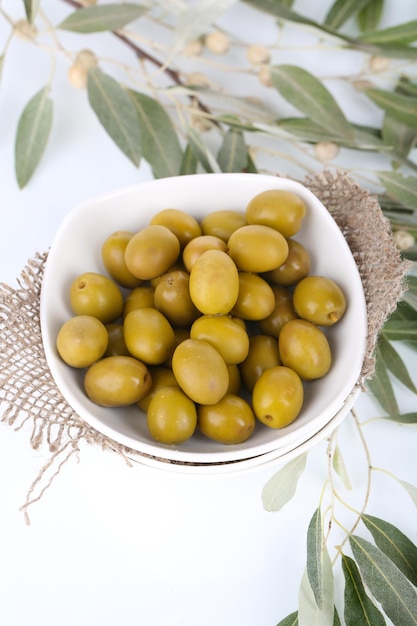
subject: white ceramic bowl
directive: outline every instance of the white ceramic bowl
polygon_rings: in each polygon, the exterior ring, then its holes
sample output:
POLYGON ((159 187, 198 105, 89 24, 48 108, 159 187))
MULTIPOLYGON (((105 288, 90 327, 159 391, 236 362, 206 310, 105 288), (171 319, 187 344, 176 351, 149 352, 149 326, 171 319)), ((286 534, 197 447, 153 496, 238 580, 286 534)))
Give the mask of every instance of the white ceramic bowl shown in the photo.
POLYGON ((144 454, 179 463, 204 465, 243 462, 266 454, 274 458, 302 446, 319 433, 341 412, 360 374, 364 356, 367 327, 365 302, 359 273, 346 241, 330 214, 317 198, 302 185, 288 179, 254 174, 203 174, 149 181, 90 200, 72 210, 59 228, 50 250, 45 268, 41 297, 41 327, 46 358, 55 382, 67 401, 84 420, 101 433, 126 446, 144 454), (87 271, 105 272, 101 259, 101 244, 115 230, 137 230, 146 225, 153 214, 164 208, 179 208, 199 218, 212 211, 222 209, 244 210, 249 200, 259 192, 273 188, 290 190, 300 195, 307 204, 307 214, 296 237, 309 250, 312 260, 311 274, 322 274, 334 279, 345 292, 348 304, 346 313, 338 324, 326 331, 333 355, 331 371, 322 379, 306 384, 304 406, 298 418, 286 428, 275 431, 259 423, 249 440, 241 444, 229 446, 214 442, 197 433, 185 443, 177 446, 160 445, 148 434, 145 416, 136 406, 118 409, 103 408, 91 402, 83 390, 82 372, 68 367, 59 357, 56 350, 56 337, 61 324, 72 315, 69 300, 69 286, 78 275, 87 271))

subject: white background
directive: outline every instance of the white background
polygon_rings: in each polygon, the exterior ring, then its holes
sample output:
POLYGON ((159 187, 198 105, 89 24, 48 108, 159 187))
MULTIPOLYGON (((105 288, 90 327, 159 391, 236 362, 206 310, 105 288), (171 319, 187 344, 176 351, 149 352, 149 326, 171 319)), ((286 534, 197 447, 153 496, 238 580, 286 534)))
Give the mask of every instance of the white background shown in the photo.
MULTIPOLYGON (((273 626, 297 607, 297 594, 306 558, 305 540, 308 523, 319 502, 327 474, 326 441, 312 449, 295 497, 280 513, 268 513, 262 508, 261 489, 278 467, 265 467, 245 473, 210 477, 179 474, 138 465, 129 468, 120 457, 85 444, 78 459, 72 458, 42 497, 29 510, 31 525, 27 526, 21 511, 28 489, 49 456, 47 449, 34 450, 29 446, 30 425, 17 432, 0 423, 0 623, 5 626, 44 625, 110 626, 123 623, 151 626, 273 626)), ((152 178, 146 162, 137 171, 111 143, 87 105, 85 92, 75 92, 65 79, 66 60, 53 85, 56 104, 53 133, 40 168, 24 190, 17 188, 13 163, 15 128, 24 103, 47 81, 50 65, 49 55, 41 51, 28 53, 28 43, 15 41, 7 57, 0 88, 0 281, 13 284, 29 258, 48 249, 59 223, 73 206, 100 193, 152 178)), ((416 429, 379 420, 364 427, 374 466, 387 469, 404 481, 417 482, 416 429)), ((380 472, 374 474, 368 511, 396 525, 416 543, 416 509, 406 492, 392 477, 380 472)), ((340 428, 339 442, 353 487, 349 493, 338 483, 339 492, 355 507, 361 507, 366 485, 366 460, 353 418, 348 417, 340 428)), ((259 29, 259 40, 268 35, 263 22, 249 22, 245 6, 231 11, 230 22, 252 35, 259 29)), ((414 1, 401 0, 401 17, 396 2, 387 2, 386 24, 416 18, 414 1)), ((362 394, 355 407, 362 422, 382 414, 371 398, 362 394)), ((70 11, 63 3, 43 2, 57 22, 70 11)), ((415 411, 415 397, 398 387, 402 411, 415 411)), ((342 607, 342 580, 339 563, 335 568, 338 607, 342 607)), ((11 16, 19 17, 20 4, 13 0, 1 3, 11 16)), ((349 527, 357 517, 341 507, 340 518, 349 527)), ((415 370, 415 354, 405 348, 402 352, 411 370, 415 370)), ((329 544, 331 558, 335 555, 334 547, 344 535, 336 531, 329 544)), ((375 111, 352 110, 352 115, 363 121, 375 111)), ((295 8, 308 12, 309 2, 296 2, 295 8)), ((106 55, 111 56, 111 39, 105 39, 106 55)), ((0 42, 6 39, 7 29, 1 25, 0 42)))

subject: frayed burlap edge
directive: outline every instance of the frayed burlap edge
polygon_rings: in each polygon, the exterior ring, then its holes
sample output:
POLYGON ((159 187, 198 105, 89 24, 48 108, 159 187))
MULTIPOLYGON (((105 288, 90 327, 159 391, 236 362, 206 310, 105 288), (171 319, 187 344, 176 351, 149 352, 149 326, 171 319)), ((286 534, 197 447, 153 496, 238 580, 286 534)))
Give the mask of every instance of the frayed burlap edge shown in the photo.
MULTIPOLYGON (((82 443, 93 444, 105 451, 110 450, 117 453, 130 465, 130 459, 148 456, 127 448, 103 435, 84 422, 67 403, 57 388, 48 367, 44 353, 40 326, 39 305, 44 266, 48 255, 46 251, 30 260, 17 281, 17 289, 5 284, 0 284, 0 326, 1 334, 0 357, 0 403, 3 409, 2 421, 18 431, 28 424, 31 428, 30 443, 33 449, 47 446, 49 457, 29 488, 22 510, 29 525, 28 507, 39 500, 67 461, 73 456, 78 457, 82 443)), ((356 388, 363 388, 364 381, 373 375, 375 368, 375 350, 379 333, 388 316, 393 312, 406 289, 406 274, 410 264, 403 260, 393 241, 389 222, 383 215, 376 198, 364 190, 345 173, 326 171, 306 178, 304 183, 322 202, 333 216, 351 249, 362 279, 368 314, 368 329, 366 354, 356 388)))

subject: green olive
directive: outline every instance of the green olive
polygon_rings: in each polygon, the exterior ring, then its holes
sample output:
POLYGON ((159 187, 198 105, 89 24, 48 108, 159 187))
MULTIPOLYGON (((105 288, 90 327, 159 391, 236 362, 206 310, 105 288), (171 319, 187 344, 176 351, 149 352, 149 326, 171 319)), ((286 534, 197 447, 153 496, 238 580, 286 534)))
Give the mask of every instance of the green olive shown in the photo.
POLYGON ((162 275, 155 288, 154 297, 155 308, 162 312, 172 325, 183 327, 190 325, 200 314, 193 302, 190 295, 189 286, 189 275, 186 271, 175 270, 162 275))
POLYGON ((175 263, 179 256, 180 252, 180 243, 177 236, 170 229, 165 226, 154 224, 143 228, 132 237, 128 243, 125 250, 125 260, 128 270, 135 276, 143 280, 149 280, 159 276, 168 270, 175 263))
POLYGON ((311 380, 323 377, 330 369, 332 360, 330 347, 326 336, 322 330, 310 322, 302 319, 294 319, 286 323, 281 330, 278 340, 280 357, 283 364, 291 368, 297 372, 302 379, 307 380, 311 380))
POLYGON ((202 235, 191 240, 185 247, 182 254, 182 260, 187 271, 190 272, 192 267, 201 254, 207 250, 215 249, 227 252, 227 245, 225 241, 218 237, 207 235, 202 235))
POLYGON ((276 366, 264 371, 255 384, 252 395, 252 403, 255 414, 259 421, 271 428, 282 428, 292 423, 297 417, 302 409, 304 397, 304 393, 302 381, 295 371, 285 366, 276 366))
POLYGON ((270 271, 280 266, 286 259, 288 255, 288 244, 286 239, 280 232, 266 225, 253 224, 251 225, 246 225, 233 232, 228 241, 228 253, 236 264, 239 270, 258 273, 270 271))
POLYGON ((227 364, 235 364, 239 363, 245 359, 247 355, 249 347, 249 338, 245 328, 231 317, 226 315, 220 315, 210 316, 204 315, 195 320, 190 330, 190 337, 193 339, 206 341, 215 347, 227 364))
POLYGON ((256 382, 262 373, 267 369, 281 364, 279 353, 277 340, 273 337, 269 335, 256 334, 250 337, 248 354, 246 358, 239 366, 242 379, 245 386, 251 393, 256 382))
POLYGON ((191 299, 199 311, 204 314, 227 314, 232 308, 237 300, 239 288, 239 278, 238 271, 235 264, 228 254, 220 250, 207 250, 200 256, 191 269, 189 286, 191 299))
POLYGON ((124 336, 125 342, 130 354, 150 365, 157 365, 162 363, 168 359, 171 355, 175 345, 175 335, 172 327, 164 315, 159 311, 150 307, 148 308, 142 308, 131 311, 126 317, 124 321, 124 336))
POLYGON ((219 209, 221 210, 214 211, 206 215, 201 222, 202 231, 204 235, 211 235, 219 238, 226 242, 227 242, 233 232, 247 223, 245 215, 243 212, 235 210, 229 210, 219 209))
POLYGON ((107 271, 113 280, 124 288, 133 288, 139 286, 142 281, 133 275, 127 268, 125 261, 125 250, 128 243, 134 234, 132 231, 116 231, 109 236, 104 242, 101 249, 101 254, 103 263, 107 271))
POLYGON ((281 329, 286 322, 290 320, 298 317, 294 307, 292 293, 284 287, 275 285, 271 287, 275 298, 275 304, 271 313, 264 319, 260 320, 259 325, 261 332, 272 336, 278 338, 281 329))
POLYGON ((232 394, 227 394, 217 403, 213 405, 198 406, 197 410, 198 418, 198 429, 207 437, 221 443, 229 445, 243 443, 250 437, 254 430, 256 421, 254 413, 250 405, 242 397, 232 394))
POLYGON ((123 313, 123 318, 125 318, 128 313, 133 310, 141 308, 149 308, 147 307, 155 308, 154 297, 154 288, 148 285, 142 285, 131 290, 127 295, 124 302, 123 313))
POLYGON ((307 276, 296 285, 293 297, 294 306, 297 312, 300 317, 320 326, 331 326, 340 320, 346 309, 346 298, 342 290, 336 282, 329 278, 322 276, 307 276))
POLYGON ((70 287, 70 302, 73 312, 77 315, 89 315, 97 318, 105 324, 113 322, 122 315, 123 307, 123 296, 118 286, 113 280, 106 276, 95 272, 85 272, 77 277, 72 283, 70 287))
POLYGON ((226 394, 229 384, 229 375, 226 363, 216 349, 207 342, 190 338, 180 343, 176 348, 172 357, 172 369, 175 377, 183 391, 195 402, 201 404, 215 404, 226 394))
POLYGON ((104 324, 94 317, 85 315, 77 315, 64 322, 59 331, 57 336, 56 343, 57 350, 61 358, 69 365, 75 368, 82 368, 87 367, 102 357, 106 350, 109 340, 109 336, 104 324))
POLYGON ((197 423, 197 411, 194 402, 178 387, 171 386, 160 389, 156 391, 149 404, 147 412, 147 423, 150 434, 153 438, 163 444, 172 445, 182 443, 190 438, 194 433, 197 423))
POLYGON ((103 356, 131 356, 126 346, 124 338, 123 328, 123 324, 113 323, 106 325, 107 334, 109 339, 107 348, 103 356))
POLYGON ((277 268, 265 274, 265 278, 270 282, 277 285, 286 286, 293 286, 309 274, 311 263, 310 254, 304 246, 296 240, 289 238, 287 241, 289 250, 287 259, 277 268))
POLYGON ((174 233, 180 242, 181 250, 185 247, 189 241, 201 235, 202 231, 200 226, 196 219, 191 215, 181 210, 173 208, 167 208, 160 211, 151 218, 150 223, 152 225, 161 225, 166 227, 174 233))
POLYGON ((226 393, 230 394, 239 395, 241 387, 241 377, 239 367, 236 363, 231 365, 227 365, 229 376, 229 383, 228 388, 226 393))
POLYGON ((126 406, 137 403, 141 397, 145 395, 151 386, 151 376, 145 364, 135 358, 127 356, 111 356, 102 359, 90 366, 86 373, 84 380, 84 385, 87 396, 95 403, 106 407, 113 407, 126 406))
POLYGON ((238 276, 239 290, 237 299, 231 311, 232 315, 245 320, 250 320, 254 321, 263 319, 272 313, 275 305, 275 297, 271 287, 262 277, 257 274, 241 271, 238 276))
POLYGON ((246 217, 248 224, 263 224, 273 228, 280 232, 284 237, 289 238, 296 234, 299 230, 307 210, 306 205, 300 196, 290 191, 274 189, 272 189, 261 192, 251 199, 246 208, 246 217))
POLYGON ((171 369, 167 367, 157 366, 150 366, 149 369, 151 375, 152 383, 150 388, 146 394, 137 402, 138 406, 146 413, 148 409, 150 401, 157 391, 162 388, 174 386, 178 387, 179 386, 171 369))

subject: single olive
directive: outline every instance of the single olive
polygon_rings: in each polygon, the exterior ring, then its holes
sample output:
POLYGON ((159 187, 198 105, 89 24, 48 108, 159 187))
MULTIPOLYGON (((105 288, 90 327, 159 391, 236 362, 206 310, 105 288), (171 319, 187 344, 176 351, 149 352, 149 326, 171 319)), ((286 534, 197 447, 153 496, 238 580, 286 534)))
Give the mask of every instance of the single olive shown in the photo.
POLYGON ((283 286, 293 286, 309 274, 311 265, 311 260, 310 255, 306 248, 299 242, 295 239, 289 238, 287 241, 289 250, 287 258, 279 267, 265 274, 265 278, 271 283, 283 286))
POLYGON ((297 372, 302 379, 307 380, 311 380, 323 377, 330 370, 332 359, 330 346, 326 336, 322 330, 311 322, 301 319, 294 319, 286 323, 281 330, 278 340, 280 357, 283 364, 291 368, 297 372))
POLYGON ((233 232, 247 223, 244 212, 232 210, 219 209, 221 210, 214 211, 206 215, 201 222, 202 231, 204 235, 211 235, 219 238, 226 242, 227 242, 233 232))
POLYGON ((255 224, 251 224, 242 227, 232 233, 228 241, 228 253, 236 264, 239 270, 258 273, 270 271, 280 266, 286 259, 288 255, 288 244, 286 238, 279 232, 273 228, 265 225, 255 224))
POLYGON ((188 242, 202 234, 201 226, 193 216, 181 210, 174 208, 167 208, 160 211, 153 216, 150 221, 150 225, 160 225, 165 226, 175 234, 179 241, 182 250, 186 246, 188 242))
POLYGON ((204 314, 227 314, 232 308, 237 300, 239 288, 239 277, 236 265, 227 253, 220 250, 207 250, 200 256, 191 269, 189 286, 191 299, 199 311, 204 314))
POLYGON ((190 272, 192 267, 201 254, 207 250, 215 249, 227 252, 227 244, 223 239, 210 235, 202 235, 191 240, 185 247, 182 254, 182 260, 187 271, 190 272))
POLYGON ((272 336, 278 338, 281 329, 286 322, 290 320, 298 317, 294 307, 292 293, 284 287, 273 284, 272 289, 275 299, 275 304, 271 313, 259 322, 259 327, 261 332, 272 336))
POLYGON ((125 342, 130 354, 150 365, 157 365, 162 363, 168 359, 171 355, 175 345, 175 335, 172 327, 164 315, 156 309, 150 307, 133 310, 127 315, 124 321, 124 336, 125 342))
POLYGON ((240 271, 238 276, 239 290, 237 299, 231 311, 232 315, 245 320, 250 320, 254 321, 263 319, 272 313, 275 305, 275 297, 271 286, 258 274, 240 271))
POLYGON ((72 283, 70 287, 70 302, 73 312, 77 315, 90 315, 97 318, 105 324, 113 322, 122 315, 123 307, 123 297, 120 289, 116 283, 108 277, 99 273, 93 272, 85 272, 77 277, 72 283))
POLYGON ((269 335, 256 334, 250 336, 248 354, 246 358, 239 366, 239 368, 243 382, 248 391, 252 392, 256 382, 262 373, 267 369, 281 364, 279 355, 278 344, 275 338, 269 335))
POLYGON ((131 290, 127 295, 124 301, 123 314, 124 319, 128 313, 133 310, 141 308, 146 308, 150 307, 155 308, 154 297, 154 288, 148 285, 142 285, 131 290))
POLYGON ((188 440, 193 434, 196 428, 197 422, 197 411, 194 402, 178 387, 171 386, 159 389, 153 396, 149 404, 147 412, 147 421, 148 429, 152 437, 161 443, 168 445, 173 445, 182 443, 188 440))
POLYGON ((125 252, 125 260, 128 270, 135 276, 143 280, 150 280, 164 273, 175 263, 179 256, 180 252, 180 243, 177 237, 170 229, 165 226, 155 224, 144 227, 131 238, 126 247, 125 252))
POLYGON ((72 367, 77 368, 82 368, 87 367, 102 357, 106 350, 109 340, 109 336, 105 326, 101 321, 94 317, 85 315, 77 315, 67 320, 60 328, 57 336, 56 343, 57 350, 63 361, 72 367))
POLYGON ((151 386, 147 393, 137 402, 138 406, 146 413, 152 398, 159 389, 172 386, 179 386, 171 369, 167 367, 157 366, 149 366, 152 382, 151 386))
POLYGON ((199 431, 209 438, 218 442, 229 445, 242 443, 249 439, 254 430, 256 421, 254 413, 250 405, 242 397, 232 394, 226 394, 220 401, 213 405, 201 405, 197 406, 198 422, 197 421, 199 431))
POLYGON ((86 373, 84 380, 84 385, 87 396, 95 403, 106 407, 113 407, 126 406, 137 403, 139 399, 145 395, 151 386, 151 376, 148 369, 144 363, 130 356, 111 356, 102 359, 90 366, 86 373))
POLYGON ((116 231, 111 234, 104 242, 101 249, 102 260, 105 268, 113 280, 121 286, 130 289, 140 285, 142 281, 131 273, 128 269, 125 262, 125 250, 128 243, 135 233, 130 231, 116 231))
POLYGON ((196 307, 191 298, 189 288, 189 275, 186 271, 175 270, 162 275, 155 288, 154 297, 155 308, 162 312, 172 325, 182 327, 189 326, 201 314, 196 307))
POLYGON ((297 284, 294 291, 293 300, 295 309, 300 317, 320 326, 331 326, 340 320, 344 314, 347 306, 346 299, 343 291, 335 281, 327 277, 314 275, 306 277, 297 284))
POLYGON ((264 371, 255 384, 252 395, 252 403, 255 414, 259 421, 271 428, 277 429, 285 427, 292 423, 298 416, 302 408, 304 399, 304 391, 302 381, 298 374, 290 368, 283 366, 275 366, 264 371))
POLYGON ((246 217, 248 224, 262 224, 274 228, 287 238, 291 237, 297 233, 301 227, 302 221, 306 214, 307 208, 305 203, 302 198, 293 192, 285 190, 272 189, 261 192, 251 199, 246 208, 246 217))
POLYGON ((249 338, 245 328, 234 320, 237 319, 226 315, 203 315, 196 319, 190 328, 190 337, 193 339, 206 341, 215 347, 227 364, 238 364, 246 358, 249 348, 249 338))

